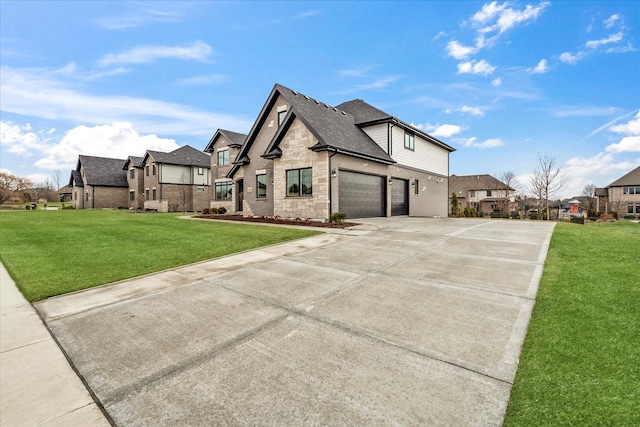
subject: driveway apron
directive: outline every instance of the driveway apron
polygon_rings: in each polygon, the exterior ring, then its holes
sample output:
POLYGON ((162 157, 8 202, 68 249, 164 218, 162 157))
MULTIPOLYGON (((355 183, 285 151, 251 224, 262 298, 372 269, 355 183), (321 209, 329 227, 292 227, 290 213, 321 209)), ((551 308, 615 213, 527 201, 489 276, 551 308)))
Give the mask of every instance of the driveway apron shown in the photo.
POLYGON ((356 231, 292 243, 211 261, 94 290, 47 300, 36 305, 62 347, 117 426, 186 425, 423 425, 498 426, 502 423, 554 224, 512 220, 470 220, 397 217, 360 220, 373 231, 356 231), (95 301, 95 291, 108 296, 95 301))

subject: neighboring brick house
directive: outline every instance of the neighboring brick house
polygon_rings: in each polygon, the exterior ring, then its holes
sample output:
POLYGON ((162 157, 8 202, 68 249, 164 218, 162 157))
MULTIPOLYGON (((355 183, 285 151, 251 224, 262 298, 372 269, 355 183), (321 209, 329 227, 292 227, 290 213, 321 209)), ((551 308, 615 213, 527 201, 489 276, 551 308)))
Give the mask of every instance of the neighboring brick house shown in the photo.
POLYGON ((625 215, 631 215, 640 216, 640 165, 628 173, 610 184, 606 188, 606 199, 602 201, 607 205, 606 212, 616 212, 621 217, 625 215))
POLYGON ((212 153, 212 174, 215 178, 213 207, 225 202, 234 212, 249 216, 278 216, 292 218, 328 219, 333 212, 345 212, 349 218, 400 215, 425 216, 447 216, 449 157, 454 148, 410 125, 360 100, 354 100, 333 107, 276 83, 249 133, 238 148, 242 135, 236 134, 237 139, 226 131, 217 131, 204 151, 212 153), (229 149, 229 164, 218 165, 218 152, 229 149))
POLYGON ((134 167, 133 162, 129 162, 129 176, 131 176, 131 169, 137 170, 136 176, 143 175, 143 184, 140 188, 136 177, 135 183, 130 177, 130 184, 135 185, 139 193, 144 187, 144 197, 143 208, 161 212, 178 211, 199 211, 210 205, 211 189, 210 156, 192 147, 186 145, 168 153, 148 150, 138 165, 134 167))
POLYGON ((73 189, 73 188, 68 185, 66 185, 58 190, 59 197, 61 202, 68 202, 72 201, 73 189))
POLYGON ((451 194, 456 194, 461 211, 468 207, 487 215, 497 212, 507 213, 517 210, 518 206, 515 197, 516 190, 490 175, 486 174, 476 175, 463 176, 451 175, 449 183, 449 203, 451 203, 451 194))
POLYGON ((69 185, 72 189, 72 205, 77 209, 108 208, 119 208, 127 206, 128 188, 126 173, 122 169, 125 160, 81 155, 78 158, 76 169, 71 174, 69 185))
POLYGON ((144 189, 144 170, 142 162, 143 157, 129 156, 125 162, 123 168, 126 172, 129 189, 128 200, 128 205, 129 209, 144 209, 145 194, 144 189))
MULTIPOLYGON (((246 139, 247 135, 226 130, 219 129, 212 137, 204 151, 211 153, 212 176, 213 188, 211 207, 223 207, 229 212, 238 210, 233 205, 232 182, 227 177, 243 144, 246 139)), ((243 201, 242 195, 235 200, 243 201)), ((243 210, 241 205, 239 211, 243 210)))

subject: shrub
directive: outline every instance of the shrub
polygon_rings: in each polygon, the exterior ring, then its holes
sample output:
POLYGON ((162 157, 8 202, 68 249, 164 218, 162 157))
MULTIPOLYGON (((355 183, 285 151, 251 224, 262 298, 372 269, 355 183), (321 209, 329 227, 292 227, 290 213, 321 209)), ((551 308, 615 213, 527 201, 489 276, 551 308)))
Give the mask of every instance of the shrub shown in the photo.
POLYGON ((206 207, 202 209, 202 214, 205 215, 209 214, 210 210, 210 209, 206 207))
POLYGON ((218 208, 212 207, 211 209, 210 207, 209 213, 212 214, 217 214, 218 212, 218 208))
POLYGON ((468 206, 464 208, 463 215, 466 217, 476 217, 478 216, 478 212, 472 207, 468 206))
POLYGON ((331 222, 333 222, 337 224, 341 224, 347 217, 347 215, 345 213, 341 212, 336 212, 332 214, 330 218, 331 222))
POLYGON ((635 215, 633 215, 627 214, 629 215, 624 215, 624 217, 623 218, 628 220, 632 220, 636 219, 635 215))
POLYGON ((225 207, 220 207, 217 209, 217 213, 220 214, 225 214, 227 211, 225 207))

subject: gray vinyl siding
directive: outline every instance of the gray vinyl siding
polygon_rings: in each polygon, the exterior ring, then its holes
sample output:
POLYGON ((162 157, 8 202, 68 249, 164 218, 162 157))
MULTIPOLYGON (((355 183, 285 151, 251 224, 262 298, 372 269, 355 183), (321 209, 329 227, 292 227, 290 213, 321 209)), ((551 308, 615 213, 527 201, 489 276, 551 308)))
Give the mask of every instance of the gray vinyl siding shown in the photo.
POLYGON ((420 134, 415 134, 415 150, 411 150, 404 148, 404 138, 405 130, 399 127, 393 127, 392 132, 392 157, 398 164, 430 172, 444 176, 448 176, 448 169, 449 155, 448 151, 433 144, 420 137, 420 134))

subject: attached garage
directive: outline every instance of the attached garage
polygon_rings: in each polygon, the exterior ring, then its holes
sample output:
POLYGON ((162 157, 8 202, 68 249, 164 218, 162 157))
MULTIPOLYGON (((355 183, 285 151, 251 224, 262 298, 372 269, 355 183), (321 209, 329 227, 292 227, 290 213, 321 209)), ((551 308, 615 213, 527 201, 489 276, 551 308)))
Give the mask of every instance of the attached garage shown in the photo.
POLYGON ((386 184, 385 186, 386 177, 375 175, 364 174, 350 171, 340 170, 339 177, 339 211, 346 213, 348 218, 358 218, 386 216, 386 184))
POLYGON ((408 192, 409 188, 408 181, 409 180, 393 178, 392 180, 391 193, 391 216, 402 215, 409 215, 408 192))

